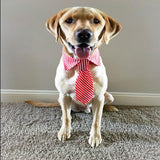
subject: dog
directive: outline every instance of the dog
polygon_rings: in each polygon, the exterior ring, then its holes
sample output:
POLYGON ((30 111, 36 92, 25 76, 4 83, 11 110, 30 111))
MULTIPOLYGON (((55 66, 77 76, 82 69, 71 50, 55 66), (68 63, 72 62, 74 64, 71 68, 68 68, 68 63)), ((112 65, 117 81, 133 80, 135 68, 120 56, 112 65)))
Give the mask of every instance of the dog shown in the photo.
MULTIPOLYGON (((90 108, 92 108, 93 120, 91 128, 89 140, 89 144, 93 147, 98 146, 102 142, 101 133, 101 121, 104 104, 113 102, 114 98, 107 90, 108 85, 108 81, 105 68, 101 58, 99 52, 98 48, 105 42, 107 44, 114 37, 118 34, 121 29, 121 25, 116 21, 112 18, 101 11, 97 9, 88 7, 74 7, 70 8, 67 8, 60 11, 47 20, 46 25, 48 31, 55 37, 57 41, 59 40, 63 46, 62 56, 59 63, 56 73, 55 82, 56 87, 59 92, 59 98, 58 100, 62 110, 62 125, 60 130, 58 133, 58 138, 60 141, 64 141, 71 137, 71 110, 76 111, 81 111, 90 112, 90 108), (81 84, 79 87, 79 83, 81 84)), ((113 107, 109 109, 117 111, 117 109, 113 107)))
MULTIPOLYGON (((107 44, 114 37, 118 34, 121 29, 121 25, 116 21, 112 18, 101 11, 97 9, 88 7, 73 7, 71 8, 67 8, 62 10, 47 20, 46 26, 49 32, 54 35, 57 41, 60 40, 60 41, 64 47, 63 52, 64 56, 71 57, 73 61, 76 60, 79 62, 79 60, 83 60, 93 56, 99 52, 98 49, 104 41, 107 44)), ((101 133, 101 121, 103 108, 104 104, 108 102, 112 102, 114 99, 110 93, 106 92, 108 85, 108 81, 105 68, 102 61, 101 56, 99 59, 100 65, 96 65, 92 63, 89 63, 89 70, 91 77, 93 80, 93 85, 94 89, 92 98, 85 103, 82 102, 76 99, 75 87, 77 78, 79 73, 77 65, 69 70, 64 70, 64 60, 62 57, 57 69, 55 80, 55 85, 59 93, 59 102, 61 106, 62 112, 62 125, 60 130, 58 134, 58 138, 61 142, 71 137, 71 110, 83 110, 89 112, 90 106, 92 106, 93 120, 90 133, 89 144, 93 147, 97 146, 102 142, 101 133)))

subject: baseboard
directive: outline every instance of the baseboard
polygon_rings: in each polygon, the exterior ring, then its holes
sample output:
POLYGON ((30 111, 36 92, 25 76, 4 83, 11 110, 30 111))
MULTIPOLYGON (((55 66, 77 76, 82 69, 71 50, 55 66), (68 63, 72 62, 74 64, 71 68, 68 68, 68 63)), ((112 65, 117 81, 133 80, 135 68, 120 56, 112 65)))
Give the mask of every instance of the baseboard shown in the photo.
MULTIPOLYGON (((58 93, 57 91, 41 90, 14 90, 2 89, 1 92, 1 102, 2 102, 21 103, 27 100, 31 100, 45 102, 57 102, 58 97, 58 93)), ((124 105, 149 106, 160 106, 160 94, 158 93, 155 94, 151 93, 140 93, 122 92, 112 92, 110 93, 114 96, 115 100, 112 104, 115 105, 124 105)))

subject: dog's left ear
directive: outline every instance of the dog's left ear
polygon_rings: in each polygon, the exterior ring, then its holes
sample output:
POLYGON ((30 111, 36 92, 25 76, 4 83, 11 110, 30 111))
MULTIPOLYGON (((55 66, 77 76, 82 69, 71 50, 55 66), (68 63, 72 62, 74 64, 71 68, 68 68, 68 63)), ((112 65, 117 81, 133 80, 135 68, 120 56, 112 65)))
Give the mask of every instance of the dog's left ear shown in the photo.
POLYGON ((104 19, 105 21, 104 35, 104 39, 106 43, 107 44, 108 44, 110 40, 116 36, 120 31, 122 27, 121 26, 119 23, 109 16, 102 12, 100 12, 100 13, 104 19))

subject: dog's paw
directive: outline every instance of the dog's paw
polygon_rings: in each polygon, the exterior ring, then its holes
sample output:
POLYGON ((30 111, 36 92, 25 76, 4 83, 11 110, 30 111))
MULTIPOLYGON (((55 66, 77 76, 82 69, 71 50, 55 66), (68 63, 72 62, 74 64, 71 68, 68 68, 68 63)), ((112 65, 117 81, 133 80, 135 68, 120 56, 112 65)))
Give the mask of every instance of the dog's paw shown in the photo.
POLYGON ((71 137, 71 134, 69 130, 68 131, 64 128, 61 128, 59 132, 58 133, 58 139, 63 142, 65 141, 71 137))
POLYGON ((113 102, 114 101, 114 97, 112 96, 113 95, 108 92, 107 91, 104 95, 105 97, 105 103, 103 104, 109 104, 113 102))
POLYGON ((90 143, 91 147, 95 147, 99 146, 99 145, 102 141, 101 134, 91 134, 89 140, 89 145, 90 143))

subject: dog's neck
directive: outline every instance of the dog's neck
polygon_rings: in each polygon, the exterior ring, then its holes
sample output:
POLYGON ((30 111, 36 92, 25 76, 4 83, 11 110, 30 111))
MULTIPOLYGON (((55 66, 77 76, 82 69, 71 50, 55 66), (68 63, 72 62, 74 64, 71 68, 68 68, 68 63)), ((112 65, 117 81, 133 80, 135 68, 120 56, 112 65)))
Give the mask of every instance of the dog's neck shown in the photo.
MULTIPOLYGON (((64 53, 71 57, 77 60, 79 60, 81 59, 77 57, 79 56, 76 56, 76 54, 72 52, 74 51, 69 51, 71 50, 67 48, 69 47, 64 46, 63 48, 63 52, 66 52, 64 53)), ((89 57, 92 57, 95 53, 96 55, 98 51, 99 52, 99 49, 97 48, 93 48, 95 49, 91 52, 89 57)), ((99 53, 98 54, 101 55, 99 53)))
POLYGON ((101 65, 100 58, 100 54, 98 49, 97 48, 94 52, 94 54, 93 54, 86 59, 75 59, 75 58, 71 56, 67 53, 65 48, 63 48, 62 52, 62 56, 64 65, 64 68, 65 70, 69 70, 74 67, 78 64, 85 60, 87 60, 91 63, 97 66, 100 66, 101 65))

